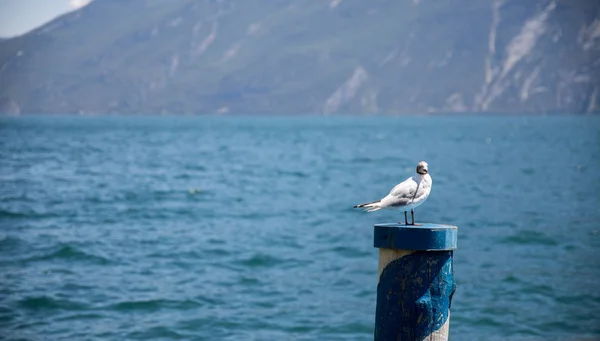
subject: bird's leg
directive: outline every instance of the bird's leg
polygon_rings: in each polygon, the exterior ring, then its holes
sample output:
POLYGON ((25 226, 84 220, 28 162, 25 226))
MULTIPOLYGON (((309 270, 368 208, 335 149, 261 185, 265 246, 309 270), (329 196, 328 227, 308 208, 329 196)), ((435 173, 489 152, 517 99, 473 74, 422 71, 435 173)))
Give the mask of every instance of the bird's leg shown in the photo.
POLYGON ((406 210, 405 212, 404 210, 405 224, 406 225, 408 225, 407 214, 406 210))
POLYGON ((411 209, 412 224, 413 225, 415 225, 414 214, 414 210, 411 209))

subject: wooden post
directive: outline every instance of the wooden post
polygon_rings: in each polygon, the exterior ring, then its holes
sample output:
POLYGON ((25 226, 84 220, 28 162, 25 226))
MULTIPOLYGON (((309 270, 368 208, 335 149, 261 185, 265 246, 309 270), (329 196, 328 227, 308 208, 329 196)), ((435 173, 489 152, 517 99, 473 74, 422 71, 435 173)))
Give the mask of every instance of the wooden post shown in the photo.
POLYGON ((426 224, 416 226, 396 224, 376 224, 374 228, 374 246, 379 249, 379 256, 375 336, 375 341, 390 340, 411 341, 415 340, 440 341, 448 339, 451 300, 456 288, 453 272, 453 251, 457 246, 457 226, 426 224))

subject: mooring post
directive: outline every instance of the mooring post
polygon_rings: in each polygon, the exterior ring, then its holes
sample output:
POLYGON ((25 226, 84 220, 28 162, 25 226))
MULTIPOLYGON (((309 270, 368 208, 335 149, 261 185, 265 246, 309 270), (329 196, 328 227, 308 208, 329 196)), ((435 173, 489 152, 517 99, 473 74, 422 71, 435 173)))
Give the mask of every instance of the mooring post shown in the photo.
POLYGON ((395 224, 375 224, 374 229, 374 247, 379 248, 379 255, 375 337, 375 341, 390 340, 411 341, 415 340, 440 341, 448 339, 451 300, 456 288, 453 272, 453 251, 457 246, 457 226, 434 224, 423 224, 418 226, 395 224))

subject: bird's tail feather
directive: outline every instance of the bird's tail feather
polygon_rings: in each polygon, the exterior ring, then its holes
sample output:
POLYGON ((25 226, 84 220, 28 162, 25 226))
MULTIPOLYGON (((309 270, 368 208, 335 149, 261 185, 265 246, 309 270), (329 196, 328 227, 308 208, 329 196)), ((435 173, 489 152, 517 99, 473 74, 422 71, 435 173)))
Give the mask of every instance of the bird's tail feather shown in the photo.
POLYGON ((381 209, 380 199, 379 201, 375 201, 373 202, 356 205, 355 204, 354 208, 362 208, 368 212, 372 212, 381 209))

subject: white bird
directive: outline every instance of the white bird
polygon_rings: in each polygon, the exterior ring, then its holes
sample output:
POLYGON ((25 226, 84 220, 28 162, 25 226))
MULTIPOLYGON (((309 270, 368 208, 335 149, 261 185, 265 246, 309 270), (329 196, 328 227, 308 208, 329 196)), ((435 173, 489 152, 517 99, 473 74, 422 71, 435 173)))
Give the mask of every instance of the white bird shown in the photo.
POLYGON ((407 213, 410 210, 413 222, 409 225, 415 225, 414 216, 414 209, 424 203, 428 197, 430 193, 432 185, 432 179, 428 172, 428 164, 424 161, 420 161, 415 169, 417 174, 396 185, 387 196, 377 201, 357 205, 353 208, 364 208, 367 212, 371 212, 386 208, 402 209, 404 211, 405 223, 408 226, 407 213))

